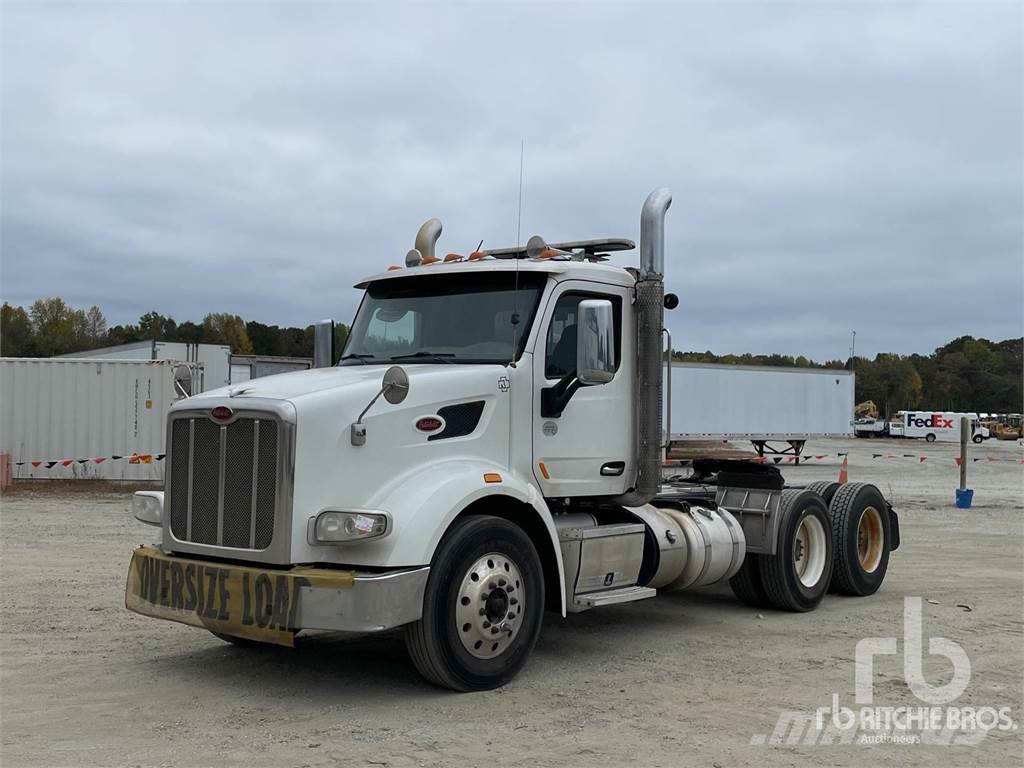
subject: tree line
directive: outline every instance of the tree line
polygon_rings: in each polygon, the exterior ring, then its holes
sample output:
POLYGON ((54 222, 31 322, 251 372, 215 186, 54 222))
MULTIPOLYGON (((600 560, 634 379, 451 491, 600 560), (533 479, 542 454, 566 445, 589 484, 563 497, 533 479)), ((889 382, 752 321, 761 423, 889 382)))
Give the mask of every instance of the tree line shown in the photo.
MULTIPOLYGON (((674 360, 726 364, 827 368, 856 371, 856 401, 873 400, 885 416, 901 409, 926 409, 987 412, 1022 412, 1024 359, 1024 338, 995 342, 964 335, 926 355, 881 353, 873 357, 817 362, 804 356, 735 354, 719 355, 707 352, 674 352, 674 360)), ((16 357, 46 357, 132 342, 152 340, 229 345, 234 354, 304 357, 313 356, 313 327, 281 327, 247 320, 231 313, 209 313, 199 322, 180 322, 154 311, 142 315, 137 323, 109 327, 99 306, 78 310, 59 298, 43 298, 25 308, 4 303, 0 312, 0 355, 16 357)), ((342 349, 348 333, 347 326, 337 324, 336 350, 342 349)))
MULTIPOLYGON (((142 341, 157 341, 220 344, 230 346, 233 354, 299 357, 312 358, 314 327, 282 327, 244 320, 238 315, 227 313, 209 313, 199 322, 185 321, 180 323, 155 311, 144 313, 137 323, 109 326, 100 308, 95 305, 86 310, 71 307, 62 298, 39 299, 26 308, 5 303, 0 308, 0 354, 11 357, 47 357, 142 341)), ((348 327, 338 323, 336 330, 336 349, 340 350, 347 338, 348 327)))

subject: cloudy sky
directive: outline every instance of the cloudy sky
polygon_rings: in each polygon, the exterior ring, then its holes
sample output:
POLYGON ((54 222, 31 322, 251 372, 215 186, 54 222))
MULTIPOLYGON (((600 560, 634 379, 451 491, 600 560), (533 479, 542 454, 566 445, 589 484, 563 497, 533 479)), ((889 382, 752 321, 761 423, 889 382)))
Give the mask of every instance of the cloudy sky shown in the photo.
POLYGON ((223 3, 4 3, 2 22, 2 251, 0 296, 14 304, 58 294, 77 306, 100 305, 113 325, 154 309, 182 321, 225 310, 269 324, 302 325, 322 317, 350 320, 359 296, 350 286, 361 276, 402 260, 420 222, 434 215, 444 220, 443 251, 510 245, 515 241, 520 141, 526 141, 522 237, 538 232, 550 240, 637 235, 639 206, 650 188, 667 184, 675 195, 668 222, 668 284, 683 300, 669 318, 677 348, 845 358, 854 329, 859 353, 927 351, 962 333, 999 339, 1022 334, 1024 165, 1022 111, 1022 11, 1019 3, 740 3, 375 6, 238 0, 223 3))

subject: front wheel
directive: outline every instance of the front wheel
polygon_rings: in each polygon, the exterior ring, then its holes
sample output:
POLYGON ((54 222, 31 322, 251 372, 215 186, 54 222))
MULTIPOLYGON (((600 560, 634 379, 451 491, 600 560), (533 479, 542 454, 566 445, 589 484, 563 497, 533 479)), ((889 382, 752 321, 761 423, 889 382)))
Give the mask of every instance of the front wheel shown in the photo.
POLYGON ((490 516, 472 516, 456 522, 442 541, 434 556, 425 592, 422 618, 406 627, 405 638, 410 655, 419 672, 429 681, 439 686, 461 691, 489 690, 504 685, 518 673, 531 653, 540 631, 544 598, 542 565, 533 543, 521 528, 504 519, 490 516))
POLYGON ((936 435, 932 433, 928 433, 925 437, 926 442, 931 443, 935 442, 936 438, 936 435))
POLYGON ((982 435, 978 434, 973 436, 972 441, 976 444, 980 444, 983 442, 984 438, 982 435))

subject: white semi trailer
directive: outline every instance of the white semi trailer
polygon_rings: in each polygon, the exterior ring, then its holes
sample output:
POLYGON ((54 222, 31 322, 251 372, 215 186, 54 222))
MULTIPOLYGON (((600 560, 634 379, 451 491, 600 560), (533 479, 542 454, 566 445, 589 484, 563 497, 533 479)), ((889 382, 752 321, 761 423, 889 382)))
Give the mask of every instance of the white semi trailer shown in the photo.
POLYGON ((194 380, 184 380, 179 383, 193 394, 222 387, 231 382, 231 348, 227 345, 146 340, 61 355, 60 358, 93 359, 142 359, 183 361, 191 365, 198 375, 194 380))
POLYGON ((850 371, 832 369, 729 365, 698 363, 673 363, 667 388, 671 441, 678 442, 701 440, 750 440, 761 457, 767 453, 794 456, 797 463, 807 440, 815 438, 850 437, 854 436, 854 374, 850 371))
POLYGON ((749 462, 696 462, 693 481, 663 485, 663 311, 678 301, 664 290, 664 218, 672 197, 662 188, 649 195, 641 212, 639 269, 604 264, 607 253, 633 248, 631 240, 576 241, 549 246, 538 236, 522 246, 441 258, 434 253, 442 225, 435 219, 423 224, 405 261, 357 284, 365 292, 339 363, 332 366, 330 323, 318 326, 317 367, 204 393, 176 405, 169 414, 165 489, 135 494, 132 513, 159 530, 160 544, 136 549, 129 567, 125 605, 137 613, 199 626, 239 646, 262 641, 292 646, 296 633, 320 630, 371 633, 402 627, 413 663, 429 682, 460 691, 487 689, 507 683, 525 664, 539 634, 544 609, 562 615, 653 597, 658 590, 689 589, 727 580, 742 602, 796 612, 813 610, 829 590, 866 596, 878 590, 900 536, 896 515, 876 487, 861 483, 786 489, 777 468, 749 462))

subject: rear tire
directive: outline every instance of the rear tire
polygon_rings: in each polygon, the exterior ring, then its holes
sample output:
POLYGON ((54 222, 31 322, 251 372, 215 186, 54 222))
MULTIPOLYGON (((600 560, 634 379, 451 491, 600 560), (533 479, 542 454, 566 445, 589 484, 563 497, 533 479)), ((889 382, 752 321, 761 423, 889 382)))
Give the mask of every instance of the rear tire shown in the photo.
POLYGON ((425 593, 422 618, 405 628, 406 645, 414 664, 423 677, 438 686, 460 691, 476 691, 497 688, 512 679, 524 665, 539 635, 544 604, 544 577, 541 563, 533 543, 521 528, 502 518, 481 515, 464 518, 454 524, 438 547, 433 559, 425 593))
POLYGON ((729 581, 730 587, 737 598, 746 605, 757 608, 765 608, 771 605, 764 588, 760 572, 760 561, 761 555, 748 553, 740 569, 729 581))
POLYGON ((840 483, 833 481, 818 481, 807 485, 805 489, 819 494, 825 502, 826 506, 830 504, 832 499, 837 491, 841 487, 840 483))
POLYGON ((935 434, 931 433, 928 433, 925 437, 926 442, 931 443, 935 442, 936 438, 935 434))
POLYGON ((806 612, 815 609, 827 592, 831 578, 833 559, 833 545, 831 527, 827 507, 819 494, 803 489, 783 490, 779 513, 780 517, 779 536, 775 555, 761 555, 760 560, 760 572, 766 595, 771 604, 779 609, 797 612, 806 612))
POLYGON ((850 483, 842 487, 835 496, 829 508, 832 527, 835 556, 831 587, 837 593, 856 596, 867 596, 877 591, 884 580, 890 555, 892 538, 888 505, 875 485, 860 483, 850 483))

